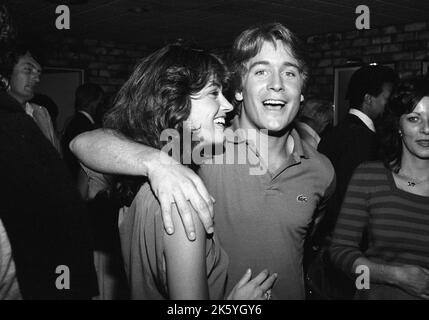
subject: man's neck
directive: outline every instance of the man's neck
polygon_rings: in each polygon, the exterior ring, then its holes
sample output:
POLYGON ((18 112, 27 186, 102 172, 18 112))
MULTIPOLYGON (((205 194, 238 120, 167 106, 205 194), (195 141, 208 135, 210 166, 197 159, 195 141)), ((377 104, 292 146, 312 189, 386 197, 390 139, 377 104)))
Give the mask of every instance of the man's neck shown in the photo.
POLYGON ((238 128, 242 130, 246 130, 247 139, 256 147, 260 157, 268 168, 268 171, 274 172, 285 163, 289 155, 293 152, 294 146, 294 141, 290 134, 291 126, 285 129, 280 132, 272 133, 267 130, 262 129, 257 129, 245 123, 241 117, 238 120, 238 128))
POLYGON ((28 100, 14 94, 10 91, 8 91, 8 94, 18 102, 21 106, 21 107, 25 109, 25 106, 28 100))

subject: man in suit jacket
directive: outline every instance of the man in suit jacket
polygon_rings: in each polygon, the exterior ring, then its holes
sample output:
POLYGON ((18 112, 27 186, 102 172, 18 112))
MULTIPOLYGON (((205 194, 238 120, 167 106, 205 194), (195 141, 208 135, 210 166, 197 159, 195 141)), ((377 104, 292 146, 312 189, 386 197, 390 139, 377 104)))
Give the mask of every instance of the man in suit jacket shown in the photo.
MULTIPOLYGON (((378 146, 374 121, 382 114, 391 94, 393 85, 396 81, 396 74, 389 68, 376 65, 370 65, 358 69, 351 77, 346 97, 349 101, 350 109, 344 120, 335 127, 320 140, 318 150, 329 158, 334 167, 336 175, 336 190, 328 202, 325 218, 320 224, 318 229, 307 245, 307 257, 309 265, 308 275, 313 282, 320 283, 320 287, 317 288, 323 298, 334 299, 352 299, 355 288, 354 282, 338 274, 332 265, 325 249, 329 245, 330 237, 335 225, 349 181, 356 167, 362 162, 374 160, 378 158, 377 152, 378 146), (324 281, 319 281, 321 277, 324 281)), ((365 240, 361 243, 365 246, 365 240)))
POLYGON ((0 216, 0 299, 89 299, 98 294, 89 226, 86 208, 79 196, 63 162, 37 120, 29 115, 25 107, 26 103, 33 95, 33 88, 38 81, 40 66, 30 53, 2 42, 8 35, 10 20, 8 12, 4 6, 0 5, 0 48, 6 52, 0 52, 0 83, 6 83, 6 88, 0 87, 0 193, 1 197, 0 216), (1 81, 2 75, 6 81, 1 81))
POLYGON ((75 105, 76 113, 65 129, 62 141, 62 147, 64 155, 64 158, 74 178, 77 179, 78 174, 80 167, 78 161, 69 148, 69 143, 78 135, 84 132, 92 130, 96 128, 95 117, 97 109, 103 98, 104 93, 101 87, 95 84, 87 83, 78 87, 75 94, 75 105))
POLYGON ((396 81, 396 75, 394 71, 387 67, 376 65, 369 65, 358 69, 352 76, 349 84, 346 98, 349 100, 350 107, 349 112, 343 121, 321 140, 318 149, 330 159, 334 167, 336 173, 337 183, 336 191, 328 206, 328 211, 326 223, 326 232, 330 233, 334 226, 350 179, 354 170, 360 163, 377 159, 377 146, 376 131, 374 122, 382 114, 391 94, 393 85, 396 81))

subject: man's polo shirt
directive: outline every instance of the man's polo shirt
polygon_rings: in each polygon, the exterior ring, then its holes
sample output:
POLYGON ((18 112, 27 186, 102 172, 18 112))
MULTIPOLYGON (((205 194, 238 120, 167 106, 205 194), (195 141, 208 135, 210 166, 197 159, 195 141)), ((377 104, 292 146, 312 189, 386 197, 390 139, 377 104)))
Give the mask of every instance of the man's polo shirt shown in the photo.
POLYGON ((215 163, 221 163, 231 156, 231 152, 237 152, 238 148, 244 148, 248 153, 249 162, 242 164, 205 164, 201 166, 200 173, 209 191, 215 198, 215 230, 225 251, 229 254, 230 265, 228 271, 227 293, 229 293, 244 274, 247 268, 251 268, 254 277, 264 269, 278 273, 278 277, 272 292, 273 299, 305 299, 303 267, 303 259, 304 241, 315 216, 315 210, 324 206, 328 197, 332 194, 334 186, 334 170, 329 160, 301 139, 296 131, 292 129, 291 133, 294 143, 293 151, 284 165, 274 174, 267 172, 258 175, 250 174, 252 167, 255 174, 256 160, 260 159, 257 151, 248 140, 234 141, 226 140, 225 145, 225 153, 216 157, 215 163))

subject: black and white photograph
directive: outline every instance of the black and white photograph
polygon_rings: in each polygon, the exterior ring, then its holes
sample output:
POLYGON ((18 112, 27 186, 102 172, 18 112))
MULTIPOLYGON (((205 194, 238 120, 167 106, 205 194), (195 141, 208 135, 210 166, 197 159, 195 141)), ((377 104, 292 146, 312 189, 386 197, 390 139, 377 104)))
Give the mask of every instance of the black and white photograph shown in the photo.
POLYGON ((274 300, 429 300, 429 2, 417 0, 0 0, 0 300, 140 300, 144 309, 155 311, 153 319, 223 318, 274 319, 283 307, 274 300))

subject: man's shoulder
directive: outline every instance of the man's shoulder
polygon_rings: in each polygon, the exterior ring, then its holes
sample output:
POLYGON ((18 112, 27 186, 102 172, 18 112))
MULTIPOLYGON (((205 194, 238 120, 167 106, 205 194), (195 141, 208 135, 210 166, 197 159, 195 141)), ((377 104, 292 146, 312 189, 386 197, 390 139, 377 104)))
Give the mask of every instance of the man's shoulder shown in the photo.
POLYGON ((302 141, 302 143, 305 153, 307 154, 310 161, 310 165, 314 166, 316 170, 320 171, 320 174, 325 175, 327 179, 332 179, 335 173, 334 168, 331 162, 328 157, 317 150, 308 143, 306 141, 302 141))

